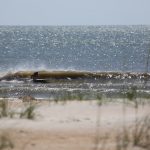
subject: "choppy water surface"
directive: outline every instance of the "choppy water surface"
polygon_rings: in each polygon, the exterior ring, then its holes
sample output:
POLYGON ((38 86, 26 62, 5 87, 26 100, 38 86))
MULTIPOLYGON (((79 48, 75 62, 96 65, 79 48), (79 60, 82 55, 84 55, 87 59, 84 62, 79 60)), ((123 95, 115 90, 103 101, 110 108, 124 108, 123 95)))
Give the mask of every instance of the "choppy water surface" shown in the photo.
MULTIPOLYGON (((56 70, 65 70, 99 72, 103 71, 107 72, 111 71, 116 72, 149 72, 150 67, 147 60, 148 58, 150 47, 150 26, 56 26, 0 26, 0 76, 3 76, 9 72, 13 72, 25 70, 32 70, 36 71, 41 70, 47 70, 51 71, 56 70)), ((84 93, 84 96, 93 98, 93 95, 101 93, 107 93, 107 95, 111 96, 123 89, 127 89, 131 87, 131 85, 136 85, 140 89, 146 93, 149 93, 149 83, 147 80, 146 86, 141 79, 129 81, 123 80, 115 82, 108 80, 104 82, 101 80, 98 81, 94 79, 89 81, 85 80, 70 80, 64 81, 57 81, 47 84, 36 84, 32 82, 14 81, 0 81, 0 97, 19 97, 25 95, 32 95, 36 97, 40 97, 53 98, 59 95, 63 97, 63 93, 72 93, 73 95, 77 93, 84 93)))

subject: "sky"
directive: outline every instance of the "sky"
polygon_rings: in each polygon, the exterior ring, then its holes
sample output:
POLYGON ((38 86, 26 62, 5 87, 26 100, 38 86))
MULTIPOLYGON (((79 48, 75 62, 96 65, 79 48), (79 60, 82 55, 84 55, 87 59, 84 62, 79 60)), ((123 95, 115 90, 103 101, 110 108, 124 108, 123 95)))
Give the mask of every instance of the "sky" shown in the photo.
POLYGON ((140 25, 150 25, 150 0, 0 0, 0 25, 140 25))

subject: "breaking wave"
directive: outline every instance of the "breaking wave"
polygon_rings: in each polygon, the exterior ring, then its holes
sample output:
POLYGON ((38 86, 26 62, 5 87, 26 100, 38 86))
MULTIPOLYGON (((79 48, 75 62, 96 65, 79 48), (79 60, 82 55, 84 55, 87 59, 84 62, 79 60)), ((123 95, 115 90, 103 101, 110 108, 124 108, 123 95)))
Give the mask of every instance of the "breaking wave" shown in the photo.
POLYGON ((40 71, 36 70, 38 71, 20 71, 12 73, 13 72, 9 72, 1 77, 0 79, 1 81, 4 80, 12 81, 13 80, 18 80, 31 79, 35 72, 38 73, 37 79, 46 79, 44 80, 53 79, 66 79, 70 80, 75 79, 94 79, 92 80, 101 79, 114 79, 118 80, 129 79, 138 79, 140 80, 145 79, 149 79, 150 77, 150 73, 145 73, 127 72, 97 72, 79 71, 64 71, 66 70, 60 71, 40 71))

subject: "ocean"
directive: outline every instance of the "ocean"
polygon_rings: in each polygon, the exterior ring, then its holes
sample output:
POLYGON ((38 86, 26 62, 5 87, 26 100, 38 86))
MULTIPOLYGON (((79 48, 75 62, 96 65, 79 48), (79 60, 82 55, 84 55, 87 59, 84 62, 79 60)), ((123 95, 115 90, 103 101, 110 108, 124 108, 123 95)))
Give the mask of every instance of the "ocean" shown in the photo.
MULTIPOLYGON (((149 59, 150 51, 150 26, 142 25, 135 25, 133 26, 0 26, 0 76, 1 78, 8 74, 20 71, 47 71, 52 72, 56 71, 73 72, 84 72, 97 73, 103 72, 107 73, 112 72, 119 72, 124 73, 128 72, 133 73, 149 73, 150 71, 149 59)), ((133 85, 142 91, 149 94, 149 83, 147 79, 145 87, 145 81, 138 78, 132 80, 114 80, 116 81, 97 79, 94 78, 89 80, 85 79, 79 79, 73 80, 68 77, 68 80, 58 79, 60 80, 52 80, 48 83, 45 84, 41 83, 33 83, 31 79, 25 81, 16 79, 10 80, 0 80, 0 97, 14 97, 16 98, 29 95, 38 98, 46 98, 53 99, 67 96, 75 97, 77 93, 85 99, 93 99, 95 95, 101 94, 105 94, 110 97, 116 96, 121 92, 120 89, 129 89, 133 85)))

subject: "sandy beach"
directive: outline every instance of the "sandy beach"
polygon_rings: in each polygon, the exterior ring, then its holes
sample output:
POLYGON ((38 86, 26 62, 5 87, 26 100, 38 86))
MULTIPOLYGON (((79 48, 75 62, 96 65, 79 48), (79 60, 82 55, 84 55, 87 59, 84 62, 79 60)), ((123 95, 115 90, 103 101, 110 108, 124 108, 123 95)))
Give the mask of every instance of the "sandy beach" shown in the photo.
MULTIPOLYGON (((121 102, 109 102, 105 103, 101 106, 98 106, 97 101, 74 101, 60 102, 56 103, 54 102, 45 101, 41 102, 36 102, 35 115, 35 119, 31 120, 25 118, 21 118, 16 117, 10 118, 11 117, 0 118, 0 132, 1 136, 5 135, 12 145, 5 149, 26 150, 51 150, 49 149, 58 150, 81 150, 104 149, 116 149, 116 135, 120 134, 124 126, 127 128, 132 127, 135 122, 135 118, 139 119, 146 116, 150 113, 149 104, 139 106, 138 109, 135 109, 133 104, 129 104, 125 105, 121 102)), ((8 101, 8 106, 9 110, 14 110, 18 112, 23 109, 24 109, 26 104, 19 100, 8 101)), ((140 147, 133 147, 130 149, 140 149, 140 147)))

